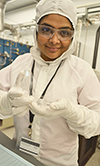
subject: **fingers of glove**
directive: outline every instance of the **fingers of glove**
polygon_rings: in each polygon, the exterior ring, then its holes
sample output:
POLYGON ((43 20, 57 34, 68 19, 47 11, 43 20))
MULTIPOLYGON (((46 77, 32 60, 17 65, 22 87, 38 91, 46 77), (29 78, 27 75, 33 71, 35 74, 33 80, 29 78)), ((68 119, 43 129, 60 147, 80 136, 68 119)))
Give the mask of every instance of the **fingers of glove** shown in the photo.
POLYGON ((48 108, 47 108, 45 113, 46 117, 50 117, 48 118, 53 117, 61 117, 63 115, 64 111, 65 110, 57 110, 57 111, 53 109, 51 109, 48 105, 48 108))
POLYGON ((16 116, 21 117, 25 115, 28 110, 29 112, 29 107, 25 106, 21 106, 23 107, 12 107, 13 116, 14 115, 18 115, 16 116))
POLYGON ((50 104, 50 108, 56 110, 62 110, 66 109, 68 101, 66 100, 68 99, 63 98, 63 99, 56 101, 50 104))
POLYGON ((8 95, 9 98, 20 97, 24 95, 24 93, 20 87, 12 87, 9 91, 7 95, 8 95))
POLYGON ((20 97, 14 98, 10 100, 12 106, 15 107, 28 106, 30 104, 30 100, 29 96, 24 96, 20 97))
POLYGON ((29 105, 30 107, 30 111, 31 109, 32 113, 47 117, 48 117, 48 118, 61 116, 63 112, 62 110, 56 111, 52 109, 48 106, 39 105, 35 102, 31 102, 33 103, 29 105))
POLYGON ((39 114, 40 114, 41 110, 40 112, 40 106, 39 108, 38 104, 34 101, 30 103, 29 106, 29 107, 32 112, 32 113, 39 114))

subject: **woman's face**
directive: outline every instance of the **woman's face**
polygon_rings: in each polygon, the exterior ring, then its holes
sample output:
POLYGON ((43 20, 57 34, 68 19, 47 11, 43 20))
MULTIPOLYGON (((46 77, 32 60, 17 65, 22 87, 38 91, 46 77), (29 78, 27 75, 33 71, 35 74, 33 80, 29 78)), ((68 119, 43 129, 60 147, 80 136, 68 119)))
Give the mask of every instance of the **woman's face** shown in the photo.
MULTIPOLYGON (((41 57, 46 61, 52 61, 58 58, 59 57, 68 49, 72 39, 64 41, 59 40, 56 33, 50 38, 48 39, 42 36, 38 33, 37 34, 37 38, 38 46, 41 52, 41 57)), ((63 29, 64 27, 68 27, 72 29, 72 26, 70 22, 66 17, 56 14, 51 14, 49 15, 48 15, 41 19, 41 22, 40 20, 39 25, 47 25, 53 28, 57 29, 61 29, 61 28, 63 29)))

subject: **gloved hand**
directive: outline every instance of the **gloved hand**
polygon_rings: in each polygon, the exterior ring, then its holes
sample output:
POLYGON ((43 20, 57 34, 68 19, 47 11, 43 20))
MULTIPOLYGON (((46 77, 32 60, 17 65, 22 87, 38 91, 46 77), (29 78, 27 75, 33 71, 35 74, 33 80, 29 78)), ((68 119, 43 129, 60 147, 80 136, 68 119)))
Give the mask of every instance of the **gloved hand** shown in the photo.
POLYGON ((24 75, 20 74, 19 74, 16 80, 15 86, 11 88, 8 92, 2 92, 2 95, 0 101, 0 105, 2 110, 2 114, 5 115, 13 114, 12 113, 12 108, 13 104, 12 106, 12 100, 14 97, 18 97, 22 96, 22 93, 20 85, 21 84, 21 80, 23 77, 22 76, 24 75))
POLYGON ((52 109, 51 105, 53 104, 49 104, 45 105, 47 104, 42 104, 42 102, 40 103, 38 103, 35 101, 33 96, 30 96, 30 99, 31 101, 29 105, 30 111, 34 114, 49 118, 58 117, 60 117, 62 115, 63 111, 64 110, 56 110, 52 109))
POLYGON ((26 71, 21 71, 18 76, 15 83, 15 94, 13 89, 12 89, 10 94, 12 95, 10 97, 12 98, 11 102, 12 106, 12 110, 13 114, 16 114, 18 116, 23 116, 25 115, 28 110, 29 112, 29 103, 31 102, 30 99, 29 94, 29 90, 31 78, 31 73, 29 71, 25 70, 26 71), (15 97, 19 92, 20 96, 15 97))
POLYGON ((39 104, 35 101, 33 96, 30 96, 30 101, 29 108, 33 114, 35 114, 43 116, 48 118, 57 117, 62 117, 74 123, 81 123, 84 119, 85 118, 84 111, 86 111, 86 107, 85 109, 84 106, 81 106, 77 104, 75 105, 71 104, 68 100, 64 98, 55 102, 48 104, 49 105, 43 104, 39 104))
POLYGON ((9 93, 10 102, 12 107, 12 111, 14 115, 20 116, 24 116, 25 115, 28 110, 29 112, 29 107, 30 99, 28 94, 24 91, 21 90, 23 89, 16 87, 15 87, 11 89, 9 93))
POLYGON ((84 106, 81 106, 77 104, 75 105, 69 102, 67 99, 64 98, 60 100, 52 103, 50 104, 50 108, 54 111, 58 112, 59 110, 63 112, 62 113, 61 116, 71 122, 79 124, 83 122, 81 121, 84 121, 85 117, 85 113, 86 109, 84 106))
POLYGON ((28 92, 27 94, 25 90, 24 92, 22 89, 23 84, 22 83, 25 75, 23 74, 26 74, 22 71, 18 76, 15 83, 15 86, 10 89, 9 91, 4 93, 1 98, 1 107, 4 112, 4 114, 10 114, 12 113, 16 115, 23 116, 29 109, 28 104, 29 106, 29 101, 30 103, 28 92))
POLYGON ((12 106, 12 100, 14 97, 18 97, 22 96, 21 91, 18 92, 18 88, 16 87, 11 88, 8 92, 3 92, 2 96, 1 97, 1 101, 0 99, 1 105, 0 103, 2 111, 2 112, 7 115, 12 114, 12 108, 13 104, 12 106))
POLYGON ((3 92, 1 97, 0 98, 0 109, 1 107, 0 112, 4 115, 12 115, 12 108, 9 97, 8 96, 8 92, 3 92))

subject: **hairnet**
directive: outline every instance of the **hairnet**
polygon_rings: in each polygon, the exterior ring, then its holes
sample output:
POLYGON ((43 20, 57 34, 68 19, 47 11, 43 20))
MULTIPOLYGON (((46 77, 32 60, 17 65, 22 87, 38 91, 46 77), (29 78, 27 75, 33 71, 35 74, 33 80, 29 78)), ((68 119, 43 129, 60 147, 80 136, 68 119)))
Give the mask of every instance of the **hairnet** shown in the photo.
POLYGON ((70 20, 74 28, 75 28, 76 24, 77 18, 76 16, 77 12, 76 8, 71 0, 42 0, 37 4, 36 9, 36 15, 35 19, 37 23, 38 23, 40 19, 44 16, 45 16, 49 14, 60 14, 60 15, 64 16, 70 20))

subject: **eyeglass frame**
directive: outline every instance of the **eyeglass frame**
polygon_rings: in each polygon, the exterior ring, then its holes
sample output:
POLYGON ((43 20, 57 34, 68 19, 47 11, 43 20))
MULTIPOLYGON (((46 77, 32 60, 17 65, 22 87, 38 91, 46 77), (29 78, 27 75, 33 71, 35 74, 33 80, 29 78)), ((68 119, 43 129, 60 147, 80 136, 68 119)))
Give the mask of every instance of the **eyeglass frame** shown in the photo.
POLYGON ((67 41, 73 38, 74 34, 74 30, 69 27, 68 28, 64 28, 56 29, 48 25, 40 24, 36 24, 36 30, 40 35, 41 36, 48 39, 51 39, 54 35, 56 33, 59 40, 62 41, 67 41), (56 32, 62 30, 63 30, 67 29, 65 30, 69 29, 71 33, 73 33, 71 37, 67 39, 62 40, 62 36, 60 39, 59 37, 60 35, 56 32), (38 26, 44 26, 49 28, 53 30, 53 34, 49 35, 42 34, 40 33, 38 28, 40 27, 38 26))

